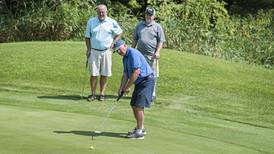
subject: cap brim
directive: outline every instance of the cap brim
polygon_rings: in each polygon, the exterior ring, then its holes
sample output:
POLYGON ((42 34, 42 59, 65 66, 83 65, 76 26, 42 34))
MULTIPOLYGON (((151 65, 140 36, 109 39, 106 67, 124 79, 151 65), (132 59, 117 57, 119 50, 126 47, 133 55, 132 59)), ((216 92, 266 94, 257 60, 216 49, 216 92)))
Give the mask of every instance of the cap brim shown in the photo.
POLYGON ((121 44, 121 45, 115 48, 114 47, 114 52, 118 51, 123 44, 121 44))

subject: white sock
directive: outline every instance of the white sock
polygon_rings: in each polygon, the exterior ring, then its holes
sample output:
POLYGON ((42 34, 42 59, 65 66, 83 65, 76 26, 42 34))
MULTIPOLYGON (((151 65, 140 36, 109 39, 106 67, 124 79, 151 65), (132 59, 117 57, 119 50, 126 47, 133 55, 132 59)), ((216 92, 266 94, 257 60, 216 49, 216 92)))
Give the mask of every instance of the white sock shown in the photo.
POLYGON ((142 129, 137 129, 136 132, 137 133, 139 134, 142 133, 142 129))

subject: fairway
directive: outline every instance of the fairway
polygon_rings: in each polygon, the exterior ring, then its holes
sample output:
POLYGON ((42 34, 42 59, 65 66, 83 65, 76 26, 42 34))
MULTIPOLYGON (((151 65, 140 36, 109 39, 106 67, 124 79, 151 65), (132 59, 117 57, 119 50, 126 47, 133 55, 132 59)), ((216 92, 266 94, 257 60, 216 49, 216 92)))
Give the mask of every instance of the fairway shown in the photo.
POLYGON ((145 126, 148 133, 144 140, 131 140, 122 136, 136 125, 129 105, 130 97, 126 96, 116 103, 118 89, 122 73, 121 57, 116 54, 113 55, 113 75, 109 80, 107 90, 107 100, 103 102, 96 101, 88 103, 83 96, 89 95, 88 77, 85 67, 85 46, 83 42, 23 42, 21 43, 0 43, 0 153, 7 154, 20 153, 24 154, 37 153, 62 153, 67 154, 72 153, 121 154, 179 154, 183 153, 198 154, 212 153, 221 154, 249 154, 274 153, 274 71, 255 66, 231 62, 223 60, 166 49, 162 51, 160 63, 160 77, 158 81, 158 98, 153 104, 151 109, 146 110, 145 126), (101 130, 102 134, 95 134, 94 130, 101 130), (114 111, 109 115, 107 115, 112 107, 114 111), (95 149, 90 149, 91 145, 95 149))

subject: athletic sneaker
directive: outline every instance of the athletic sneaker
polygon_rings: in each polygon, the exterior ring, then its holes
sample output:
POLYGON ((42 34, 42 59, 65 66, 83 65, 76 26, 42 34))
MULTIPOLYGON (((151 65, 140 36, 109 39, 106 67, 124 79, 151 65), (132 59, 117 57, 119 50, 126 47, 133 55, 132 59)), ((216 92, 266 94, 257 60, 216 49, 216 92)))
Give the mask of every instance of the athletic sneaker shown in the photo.
MULTIPOLYGON (((128 130, 128 135, 132 134, 136 132, 137 128, 135 127, 133 130, 129 131, 128 130)), ((142 132, 145 136, 147 133, 144 127, 142 130, 142 132)))
POLYGON ((98 100, 100 101, 104 101, 105 100, 105 96, 103 95, 99 95, 98 100))
POLYGON ((130 134, 127 135, 127 138, 132 139, 144 139, 145 136, 144 135, 142 132, 143 131, 137 131, 137 129, 134 133, 130 134))
POLYGON ((87 98, 87 101, 94 101, 96 98, 97 97, 93 95, 89 95, 87 98))

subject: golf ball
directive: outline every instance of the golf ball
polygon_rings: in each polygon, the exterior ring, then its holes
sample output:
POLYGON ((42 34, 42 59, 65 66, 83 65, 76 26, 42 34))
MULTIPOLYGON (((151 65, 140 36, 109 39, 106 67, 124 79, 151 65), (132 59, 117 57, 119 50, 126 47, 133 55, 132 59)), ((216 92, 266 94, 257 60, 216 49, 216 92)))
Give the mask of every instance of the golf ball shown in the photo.
POLYGON ((102 132, 100 131, 96 130, 98 131, 94 131, 94 133, 99 134, 102 132))
POLYGON ((93 150, 95 148, 92 146, 90 146, 90 150, 93 150))

